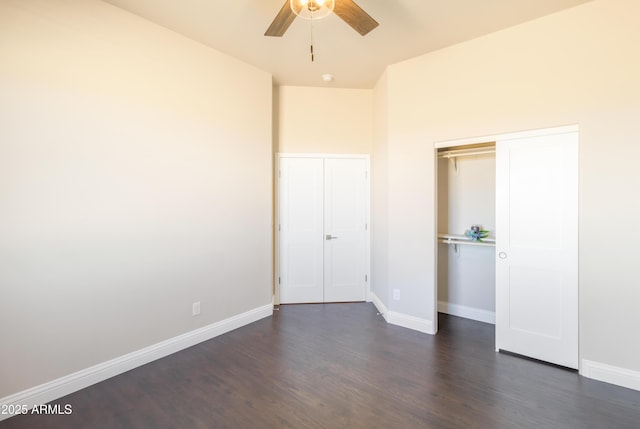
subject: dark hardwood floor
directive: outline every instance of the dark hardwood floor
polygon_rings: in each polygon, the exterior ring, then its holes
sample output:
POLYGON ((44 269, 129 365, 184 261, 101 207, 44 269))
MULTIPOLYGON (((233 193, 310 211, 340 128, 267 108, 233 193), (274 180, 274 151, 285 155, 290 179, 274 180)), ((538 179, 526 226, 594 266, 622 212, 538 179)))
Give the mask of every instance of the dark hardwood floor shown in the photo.
POLYGON ((432 336, 387 324, 370 303, 282 306, 275 315, 57 400, 54 404, 71 405, 73 412, 68 415, 22 415, 0 422, 0 428, 387 428, 397 429, 418 428, 640 428, 640 393, 580 377, 576 372, 494 351, 494 326, 440 314, 440 334, 432 336))

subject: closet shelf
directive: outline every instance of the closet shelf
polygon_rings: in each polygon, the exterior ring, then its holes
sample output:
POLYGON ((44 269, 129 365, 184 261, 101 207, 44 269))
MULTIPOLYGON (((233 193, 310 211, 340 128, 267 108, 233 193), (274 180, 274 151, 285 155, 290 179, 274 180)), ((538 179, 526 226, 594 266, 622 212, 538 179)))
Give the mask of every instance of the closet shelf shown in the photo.
POLYGON ((491 247, 495 247, 495 238, 489 237, 483 238, 481 242, 473 240, 467 236, 458 234, 438 233, 438 242, 448 244, 458 244, 491 247))
POLYGON ((459 157, 470 156, 474 156, 486 154, 495 154, 495 147, 483 147, 481 148, 453 149, 440 151, 438 153, 438 158, 454 159, 459 157))

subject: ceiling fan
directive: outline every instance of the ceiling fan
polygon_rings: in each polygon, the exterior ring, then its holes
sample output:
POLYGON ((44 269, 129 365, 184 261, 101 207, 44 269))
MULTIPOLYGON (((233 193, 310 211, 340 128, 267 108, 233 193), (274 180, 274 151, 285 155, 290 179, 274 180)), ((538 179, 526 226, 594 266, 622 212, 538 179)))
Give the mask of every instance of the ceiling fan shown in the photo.
POLYGON ((282 37, 297 15, 307 19, 318 19, 333 12, 345 22, 360 34, 364 36, 379 25, 378 23, 352 0, 286 0, 284 4, 269 27, 265 32, 265 36, 282 37))

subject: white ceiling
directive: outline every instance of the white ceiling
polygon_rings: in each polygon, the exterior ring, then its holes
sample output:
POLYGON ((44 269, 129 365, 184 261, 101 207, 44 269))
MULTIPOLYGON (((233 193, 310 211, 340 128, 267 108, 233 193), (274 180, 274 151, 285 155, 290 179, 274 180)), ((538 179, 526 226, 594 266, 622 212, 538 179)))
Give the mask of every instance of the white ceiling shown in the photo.
POLYGON ((310 22, 297 18, 282 38, 268 37, 263 35, 285 0, 103 0, 105 1, 272 73, 275 85, 326 86, 356 88, 372 88, 384 69, 388 65, 546 15, 591 0, 356 0, 357 4, 381 24, 366 36, 361 36, 334 14, 314 23, 313 30, 315 61, 311 62, 309 53, 310 37, 310 22), (322 82, 321 75, 325 73, 333 74, 335 80, 329 84, 322 82))

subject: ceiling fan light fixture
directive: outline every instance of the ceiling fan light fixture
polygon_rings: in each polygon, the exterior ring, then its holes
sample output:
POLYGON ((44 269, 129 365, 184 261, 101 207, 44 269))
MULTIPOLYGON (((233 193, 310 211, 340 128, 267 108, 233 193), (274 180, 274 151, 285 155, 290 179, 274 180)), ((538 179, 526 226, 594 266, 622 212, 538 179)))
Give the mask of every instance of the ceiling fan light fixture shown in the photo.
POLYGON ((324 18, 333 12, 335 4, 335 0, 290 0, 290 6, 292 11, 298 16, 304 19, 313 20, 324 18))

